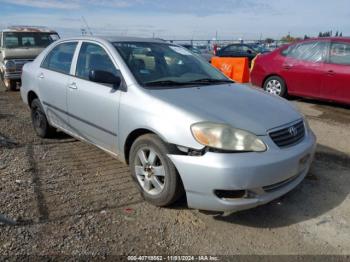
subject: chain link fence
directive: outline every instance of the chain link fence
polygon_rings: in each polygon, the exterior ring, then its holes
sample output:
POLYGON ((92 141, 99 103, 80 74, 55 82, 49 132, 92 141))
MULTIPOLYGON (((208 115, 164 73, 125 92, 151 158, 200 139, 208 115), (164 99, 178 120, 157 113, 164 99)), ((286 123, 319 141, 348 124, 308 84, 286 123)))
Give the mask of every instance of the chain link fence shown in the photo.
POLYGON ((261 45, 265 47, 270 49, 274 49, 279 47, 285 44, 289 44, 287 42, 276 40, 272 42, 267 42, 263 40, 189 40, 183 39, 185 40, 167 40, 167 41, 175 44, 186 45, 184 44, 200 47, 206 48, 208 50, 212 50, 215 44, 219 47, 223 47, 230 44, 239 43, 261 45))

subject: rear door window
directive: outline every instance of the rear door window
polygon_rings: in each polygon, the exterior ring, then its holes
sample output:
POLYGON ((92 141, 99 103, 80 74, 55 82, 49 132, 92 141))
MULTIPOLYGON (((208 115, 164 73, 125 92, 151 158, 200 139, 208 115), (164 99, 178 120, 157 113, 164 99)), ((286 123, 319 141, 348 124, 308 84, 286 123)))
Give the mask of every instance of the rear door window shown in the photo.
POLYGON ((332 43, 330 51, 330 63, 334 64, 345 65, 350 65, 350 43, 332 43))
POLYGON ((69 74, 75 50, 77 46, 77 42, 66 42, 68 43, 63 43, 58 45, 52 49, 46 57, 41 66, 43 68, 54 71, 66 74, 69 74))
POLYGON ((323 41, 317 41, 313 42, 306 42, 295 45, 293 48, 292 47, 286 55, 288 57, 292 57, 296 59, 301 60, 313 62, 324 62, 327 57, 328 52, 329 48, 329 42, 323 41))
POLYGON ((7 34, 4 38, 4 46, 9 48, 14 47, 20 46, 19 45, 19 41, 18 37, 14 36, 16 35, 7 34))
POLYGON ((22 46, 27 47, 34 47, 35 45, 35 38, 32 36, 25 36, 21 38, 22 42, 22 46))
POLYGON ((229 52, 240 52, 241 50, 240 46, 236 45, 232 45, 227 47, 222 51, 229 52))

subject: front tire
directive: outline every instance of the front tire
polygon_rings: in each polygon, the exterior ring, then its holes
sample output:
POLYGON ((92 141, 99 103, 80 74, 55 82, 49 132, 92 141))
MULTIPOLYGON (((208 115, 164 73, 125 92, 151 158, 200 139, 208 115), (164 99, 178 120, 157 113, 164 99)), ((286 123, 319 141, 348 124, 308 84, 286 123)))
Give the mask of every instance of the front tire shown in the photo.
POLYGON ((8 80, 7 85, 5 82, 3 78, 3 76, 1 76, 1 79, 3 84, 5 88, 5 90, 6 92, 11 91, 16 91, 17 89, 17 85, 16 81, 12 80, 8 80))
POLYGON ((154 134, 145 134, 147 135, 140 136, 133 144, 130 151, 129 161, 132 177, 136 182, 141 193, 145 200, 157 206, 169 206, 177 200, 183 195, 183 187, 180 178, 174 165, 168 157, 167 155, 175 149, 165 143, 154 134))
POLYGON ((281 77, 276 76, 272 76, 268 78, 267 78, 264 83, 263 88, 265 91, 271 94, 277 95, 281 97, 286 97, 288 92, 287 91, 286 83, 285 82, 281 77))
POLYGON ((44 138, 52 137, 56 130, 51 126, 50 125, 48 121, 42 106, 39 100, 40 99, 35 98, 31 103, 31 114, 32 122, 34 129, 36 133, 39 137, 44 138))

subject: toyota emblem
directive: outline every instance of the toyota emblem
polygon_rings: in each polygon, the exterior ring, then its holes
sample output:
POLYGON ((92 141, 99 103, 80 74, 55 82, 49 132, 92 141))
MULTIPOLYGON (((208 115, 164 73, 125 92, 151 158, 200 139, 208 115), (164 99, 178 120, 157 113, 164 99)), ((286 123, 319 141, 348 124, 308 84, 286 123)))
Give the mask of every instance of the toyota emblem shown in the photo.
POLYGON ((297 127, 296 129, 293 125, 293 127, 290 127, 288 131, 289 131, 290 135, 294 136, 293 137, 297 136, 298 132, 297 127))

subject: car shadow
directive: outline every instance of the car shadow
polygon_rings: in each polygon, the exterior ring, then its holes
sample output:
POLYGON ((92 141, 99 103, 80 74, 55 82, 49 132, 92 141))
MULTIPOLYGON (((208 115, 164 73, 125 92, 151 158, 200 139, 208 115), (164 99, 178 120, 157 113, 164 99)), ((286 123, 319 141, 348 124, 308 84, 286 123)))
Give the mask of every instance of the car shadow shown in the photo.
POLYGON ((336 109, 343 109, 350 110, 350 105, 340 103, 336 102, 326 101, 318 100, 307 98, 298 97, 292 96, 288 96, 288 100, 291 101, 297 101, 306 103, 318 106, 325 106, 330 107, 336 109))
POLYGON ((348 196, 350 188, 350 178, 347 174, 350 167, 350 156, 338 151, 322 145, 318 144, 315 159, 309 173, 303 182, 296 188, 284 196, 265 205, 252 209, 231 214, 227 216, 221 215, 214 216, 215 220, 252 227, 261 228, 275 228, 287 226, 318 217, 326 213, 340 205, 348 196))

